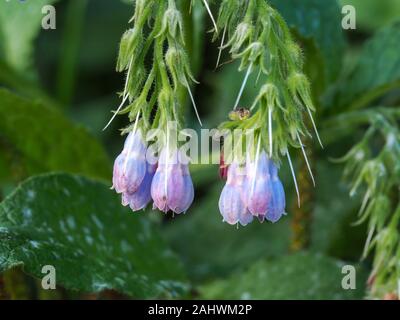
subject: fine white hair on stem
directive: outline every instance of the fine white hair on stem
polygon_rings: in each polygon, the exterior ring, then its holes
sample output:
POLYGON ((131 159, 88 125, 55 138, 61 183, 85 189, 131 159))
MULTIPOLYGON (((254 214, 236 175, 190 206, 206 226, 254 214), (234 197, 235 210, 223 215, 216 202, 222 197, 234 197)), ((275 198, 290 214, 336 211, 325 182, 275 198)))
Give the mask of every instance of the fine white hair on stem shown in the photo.
POLYGON ((315 187, 316 184, 315 181, 310 165, 305 151, 304 146, 301 140, 299 133, 297 131, 297 135, 298 141, 301 147, 302 152, 306 162, 307 167, 313 183, 314 187, 315 187))
POLYGON ((246 84, 250 74, 251 73, 252 65, 250 65, 247 70, 245 77, 242 84, 237 98, 233 109, 235 110, 239 104, 240 100, 244 90, 246 84))
POLYGON ((224 43, 226 32, 227 26, 225 26, 223 32, 222 37, 221 44, 219 48, 219 52, 218 54, 217 61, 215 69, 217 69, 219 66, 219 64, 221 57, 223 49, 224 43))
POLYGON ((368 189, 364 196, 361 207, 360 208, 358 214, 358 216, 361 216, 364 211, 366 207, 371 194, 370 189, 368 189))
POLYGON ((364 258, 367 254, 370 246, 371 240, 372 242, 373 235, 375 231, 375 226, 373 226, 369 231, 366 242, 364 246, 363 254, 364 258))
POLYGON ((260 153, 261 135, 260 135, 258 140, 257 147, 256 155, 255 160, 255 168, 252 184, 251 190, 250 194, 253 195, 255 186, 256 179, 258 166, 259 155, 260 153))
POLYGON ((300 195, 297 182, 296 176, 294 171, 293 166, 290 155, 288 150, 286 150, 286 156, 287 154, 288 161, 290 168, 294 183, 297 195, 298 203, 299 208, 300 206, 300 195))
MULTIPOLYGON (((130 156, 132 149, 133 139, 130 139, 129 142, 128 148, 128 152, 126 157, 124 161, 124 165, 123 168, 124 168, 123 172, 126 172, 127 164, 130 157, 130 156)), ((133 131, 131 132, 134 134, 135 134, 137 130, 138 122, 140 114, 140 110, 137 114, 133 131)))
POLYGON ((127 94, 127 89, 132 66, 133 58, 133 56, 130 61, 126 78, 123 94, 123 99, 121 103, 109 121, 103 129, 103 131, 106 130, 115 118, 127 100, 129 96, 128 92, 127 94))
POLYGON ((216 34, 217 32, 218 34, 218 30, 217 25, 214 18, 209 6, 207 0, 203 0, 203 2, 210 17, 214 26, 216 34))
POLYGON ((255 87, 256 87, 260 78, 262 71, 261 69, 260 69, 257 76, 255 83, 255 87))
POLYGON ((186 84, 190 98, 192 102, 195 113, 199 123, 201 127, 203 126, 202 123, 201 119, 199 115, 195 101, 189 85, 187 81, 186 80, 186 84))
POLYGON ((309 115, 315 132, 319 143, 321 147, 321 148, 325 148, 324 147, 320 138, 316 125, 311 112, 309 108, 307 106, 306 110, 307 109, 309 115))
POLYGON ((273 149, 273 145, 272 128, 272 108, 269 108, 268 111, 268 119, 269 143, 269 150, 270 158, 272 158, 273 149))

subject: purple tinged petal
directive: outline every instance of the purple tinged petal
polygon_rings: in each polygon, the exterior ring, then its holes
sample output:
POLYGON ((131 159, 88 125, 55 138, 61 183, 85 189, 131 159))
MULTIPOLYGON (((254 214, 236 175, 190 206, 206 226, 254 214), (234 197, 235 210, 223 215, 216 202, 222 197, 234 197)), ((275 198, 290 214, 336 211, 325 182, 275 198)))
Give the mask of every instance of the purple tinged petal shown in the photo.
POLYGON ((172 166, 169 177, 168 186, 168 195, 167 204, 170 209, 171 210, 176 213, 179 214, 187 211, 193 201, 194 197, 194 190, 192 181, 189 172, 187 165, 177 164, 172 166))
POLYGON ((243 216, 246 214, 247 210, 245 203, 243 200, 241 188, 227 184, 223 189, 219 201, 219 206, 220 212, 223 217, 224 221, 232 225, 234 225, 238 223, 241 216, 243 216))
POLYGON ((117 193, 129 193, 131 194, 137 191, 145 176, 146 172, 146 162, 145 155, 147 150, 139 133, 134 134, 130 133, 126 139, 124 148, 121 154, 116 159, 114 163, 113 176, 113 186, 117 193))
POLYGON ((153 178, 153 180, 151 186, 151 196, 154 202, 153 205, 153 209, 157 208, 161 211, 166 213, 169 209, 167 205, 167 196, 165 193, 165 182, 166 176, 165 178, 166 172, 165 170, 162 166, 158 166, 158 168, 153 178))
POLYGON ((285 194, 283 186, 278 176, 278 170, 276 166, 271 162, 270 167, 270 171, 272 179, 271 180, 272 197, 269 205, 267 214, 266 219, 272 222, 277 222, 285 213, 285 205, 286 207, 285 198, 285 194))
POLYGON ((232 163, 228 169, 228 173, 227 182, 222 191, 219 201, 219 206, 220 212, 223 217, 224 221, 232 225, 236 224, 240 221, 245 226, 250 220, 247 213, 248 212, 244 195, 244 182, 245 178, 244 171, 237 163, 232 163))
POLYGON ((113 174, 113 187, 116 191, 117 193, 121 193, 125 191, 124 183, 123 178, 123 168, 122 170, 125 160, 125 155, 121 153, 116 159, 114 163, 113 174))
POLYGON ((144 179, 146 172, 146 167, 147 165, 144 157, 133 158, 128 158, 128 159, 125 165, 124 177, 125 181, 126 192, 131 193, 136 192, 142 183, 144 179))
POLYGON ((131 194, 127 193, 123 193, 123 204, 125 203, 129 204, 130 208, 134 211, 138 211, 145 208, 151 200, 151 185, 155 170, 154 166, 148 165, 146 173, 144 178, 140 186, 137 191, 131 194))
POLYGON ((143 154, 146 150, 146 146, 142 137, 141 133, 138 131, 134 132, 136 133, 130 132, 128 135, 125 141, 124 146, 122 153, 128 154, 130 153, 135 155, 139 155, 143 154))
POLYGON ((227 179, 227 185, 232 185, 243 186, 246 176, 246 172, 238 163, 234 162, 229 166, 228 170, 227 179))
POLYGON ((270 161, 267 156, 265 152, 261 152, 257 163, 252 162, 248 161, 246 166, 247 172, 246 188, 248 191, 247 195, 247 199, 248 209, 251 214, 258 217, 262 219, 266 215, 272 195, 271 181, 269 169, 269 165, 270 161))
POLYGON ((242 226, 245 226, 253 221, 253 216, 247 209, 245 213, 240 215, 239 217, 239 221, 242 226))
POLYGON ((170 210, 178 214, 186 212, 192 203, 194 198, 194 188, 187 165, 179 163, 179 154, 177 150, 175 150, 168 155, 164 149, 161 153, 158 167, 151 186, 151 195, 154 201, 154 206, 165 213, 170 210))

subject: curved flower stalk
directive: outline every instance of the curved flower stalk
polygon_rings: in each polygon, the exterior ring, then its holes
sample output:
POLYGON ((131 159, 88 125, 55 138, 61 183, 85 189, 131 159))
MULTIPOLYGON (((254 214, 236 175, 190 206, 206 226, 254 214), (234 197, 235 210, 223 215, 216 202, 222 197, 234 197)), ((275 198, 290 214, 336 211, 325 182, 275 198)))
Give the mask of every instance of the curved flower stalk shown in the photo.
MULTIPOLYGON (((228 49, 233 59, 240 59, 239 71, 246 70, 243 82, 233 107, 236 111, 249 78, 252 73, 258 73, 257 81, 265 81, 262 86, 250 109, 252 114, 244 119, 236 119, 222 124, 220 128, 229 129, 255 130, 256 134, 261 140, 263 149, 267 150, 268 157, 279 163, 282 156, 287 158, 293 177, 298 197, 298 203, 300 207, 300 198, 296 178, 289 151, 290 147, 299 148, 305 158, 310 175, 314 184, 314 179, 302 141, 304 136, 311 136, 304 121, 304 117, 308 117, 314 129, 317 140, 322 145, 313 117, 315 110, 312 100, 309 81, 302 71, 303 65, 303 59, 301 49, 293 40, 287 25, 279 13, 264 0, 233 1, 223 0, 221 4, 217 23, 218 29, 222 30, 223 38, 220 49, 228 49)), ((216 31, 215 38, 220 34, 216 31)))
POLYGON ((370 253, 374 253, 373 270, 368 281, 370 288, 371 297, 383 299, 386 295, 393 295, 400 297, 399 286, 400 264, 400 237, 399 233, 400 223, 400 209, 399 202, 400 196, 399 192, 400 188, 400 132, 398 128, 399 113, 385 112, 358 112, 361 119, 365 116, 369 119, 370 125, 362 140, 351 149, 340 161, 346 164, 344 173, 346 178, 352 181, 351 196, 361 189, 365 191, 359 214, 359 219, 357 223, 368 222, 368 234, 363 255, 364 259, 370 253), (376 141, 380 141, 381 148, 377 150, 377 145, 376 141))
POLYGON ((114 168, 113 187, 118 193, 122 193, 122 203, 129 206, 134 211, 144 209, 153 198, 154 206, 164 212, 171 210, 176 213, 186 212, 193 200, 193 187, 187 164, 175 163, 171 165, 170 160, 175 160, 178 148, 178 142, 171 139, 172 131, 169 127, 169 123, 177 123, 177 130, 182 129, 184 114, 183 106, 186 93, 190 96, 198 119, 201 123, 190 87, 195 81, 191 72, 189 60, 185 50, 185 36, 183 20, 180 8, 181 2, 173 0, 164 1, 152 0, 135 0, 135 13, 130 21, 134 24, 122 37, 116 71, 127 73, 121 103, 105 128, 109 126, 117 115, 127 114, 132 124, 122 131, 128 134, 124 148, 115 161, 114 168), (160 129, 165 135, 158 141, 156 151, 162 150, 160 161, 156 166, 148 163, 145 156, 149 147, 144 141, 151 129, 160 129))

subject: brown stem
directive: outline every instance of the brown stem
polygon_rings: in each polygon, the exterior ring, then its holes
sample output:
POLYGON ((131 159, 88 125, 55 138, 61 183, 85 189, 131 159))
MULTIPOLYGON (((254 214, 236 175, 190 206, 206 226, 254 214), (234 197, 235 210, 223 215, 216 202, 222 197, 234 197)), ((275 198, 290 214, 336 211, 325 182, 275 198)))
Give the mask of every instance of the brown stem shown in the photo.
MULTIPOLYGON (((292 228, 292 238, 290 246, 290 251, 295 252, 300 251, 309 247, 311 239, 311 230, 314 207, 315 207, 315 190, 307 166, 305 159, 301 156, 299 160, 298 181, 299 190, 301 195, 301 207, 298 206, 297 202, 294 202, 293 207, 291 211, 292 215, 291 230, 292 228)), ((312 150, 312 141, 306 138, 303 142, 307 147, 305 151, 309 160, 312 170, 315 177, 315 171, 313 167, 315 163, 312 150)))

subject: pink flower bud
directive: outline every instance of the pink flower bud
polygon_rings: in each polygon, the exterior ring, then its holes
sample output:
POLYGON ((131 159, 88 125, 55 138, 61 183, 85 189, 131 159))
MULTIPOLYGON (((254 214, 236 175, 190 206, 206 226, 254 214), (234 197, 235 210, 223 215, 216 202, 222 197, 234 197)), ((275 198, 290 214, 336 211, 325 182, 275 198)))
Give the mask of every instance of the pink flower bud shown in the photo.
POLYGON ((245 171, 241 168, 240 168, 239 164, 234 162, 229 167, 227 175, 227 182, 225 186, 222 191, 219 201, 219 208, 224 221, 232 225, 237 224, 239 221, 242 225, 246 225, 252 221, 252 216, 248 212, 246 204, 244 191, 245 175, 245 171))
POLYGON ((272 195, 270 172, 269 171, 269 163, 270 161, 264 151, 262 151, 257 159, 257 163, 248 161, 246 165, 247 175, 246 183, 247 195, 247 201, 248 209, 252 215, 258 217, 263 220, 266 215, 272 195))
POLYGON ((168 154, 165 148, 161 153, 156 173, 155 173, 151 187, 151 195, 154 201, 154 208, 158 208, 160 211, 167 212, 170 210, 178 214, 186 212, 192 203, 194 198, 194 190, 188 167, 188 165, 181 163, 180 159, 182 158, 180 153, 178 150, 174 150, 168 154))
POLYGON ((129 193, 131 194, 137 191, 145 176, 146 172, 146 147, 142 139, 141 134, 137 132, 135 133, 131 132, 127 137, 123 151, 116 159, 114 163, 113 176, 113 186, 117 193, 129 193))
POLYGON ((272 194, 271 199, 269 203, 266 219, 272 222, 277 222, 285 213, 285 205, 286 207, 285 198, 285 194, 283 186, 278 176, 278 170, 274 163, 270 161, 269 169, 271 178, 271 186, 272 194))
POLYGON ((142 182, 137 191, 131 194, 129 193, 123 193, 122 198, 122 203, 124 206, 129 205, 133 211, 138 211, 145 208, 151 200, 151 186, 153 177, 155 172, 156 166, 148 164, 145 176, 142 182))

